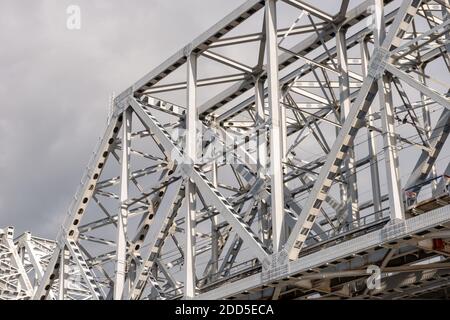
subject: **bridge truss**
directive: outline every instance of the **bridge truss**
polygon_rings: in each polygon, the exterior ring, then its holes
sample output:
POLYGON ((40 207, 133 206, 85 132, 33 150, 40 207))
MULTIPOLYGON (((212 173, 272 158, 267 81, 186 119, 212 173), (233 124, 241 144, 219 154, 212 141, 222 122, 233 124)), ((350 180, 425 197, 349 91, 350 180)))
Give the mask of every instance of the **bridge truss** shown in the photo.
POLYGON ((43 264, 30 259, 28 263, 37 275, 35 285, 24 281, 21 296, 34 299, 338 299, 390 299, 447 295, 450 278, 450 215, 448 143, 450 108, 447 83, 450 67, 449 44, 450 1, 390 0, 367 0, 350 7, 349 1, 340 1, 334 14, 300 0, 249 0, 115 98, 114 113, 95 150, 57 238, 43 264), (366 282, 375 265, 381 272, 380 284, 373 288, 366 282))

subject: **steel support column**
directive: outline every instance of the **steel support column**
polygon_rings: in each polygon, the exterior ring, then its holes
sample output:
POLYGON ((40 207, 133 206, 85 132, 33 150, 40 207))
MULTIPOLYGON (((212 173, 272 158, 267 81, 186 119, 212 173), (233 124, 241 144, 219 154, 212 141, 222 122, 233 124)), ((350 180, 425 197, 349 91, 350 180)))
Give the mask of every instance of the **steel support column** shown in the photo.
POLYGON ((116 270, 114 289, 114 300, 121 300, 123 297, 124 288, 126 276, 126 272, 127 236, 128 204, 127 203, 129 190, 130 168, 131 131, 132 119, 132 112, 130 107, 123 114, 123 121, 124 121, 122 137, 121 175, 120 179, 121 183, 120 204, 121 206, 119 210, 117 227, 116 270))
MULTIPOLYGON (((341 123, 344 123, 346 118, 349 113, 351 105, 350 96, 350 87, 347 48, 346 41, 346 30, 341 28, 337 33, 337 56, 340 69, 339 84, 340 94, 339 98, 340 102, 340 107, 341 123)), ((342 169, 346 171, 346 178, 347 186, 346 190, 347 224, 351 225, 355 223, 359 220, 358 199, 357 181, 356 172, 354 147, 349 147, 348 154, 344 161, 342 169)))
MULTIPOLYGON (((261 179, 266 180, 267 168, 267 130, 265 126, 259 132, 257 136, 257 163, 258 177, 261 179)), ((255 97, 256 119, 257 126, 262 126, 266 123, 265 106, 264 80, 259 77, 255 80, 255 97)), ((258 205, 261 229, 261 237, 265 246, 270 246, 270 238, 269 234, 270 228, 270 220, 268 216, 268 205, 266 201, 261 200, 258 205)), ((261 49, 263 55, 264 50, 261 49)))
MULTIPOLYGON (((383 133, 384 150, 386 169, 386 177, 388 186, 390 214, 392 219, 404 219, 404 208, 403 204, 400 180, 398 156, 397 151, 397 140, 395 132, 394 120, 394 109, 392 95, 391 81, 388 75, 383 75, 377 80, 378 84, 378 90, 381 118, 383 133)), ((384 15, 384 5, 382 0, 375 0, 375 31, 374 33, 376 50, 381 47, 386 37, 384 15)))
POLYGON ((392 219, 404 219, 404 212, 403 199, 401 189, 397 148, 397 140, 394 127, 394 120, 391 83, 389 77, 385 75, 378 80, 381 117, 383 131, 384 151, 386 170, 386 177, 388 186, 389 198, 389 206, 392 219))
MULTIPOLYGON (((186 194, 185 203, 186 207, 185 226, 186 240, 184 257, 185 261, 184 264, 185 272, 184 295, 186 299, 191 299, 195 296, 196 288, 196 275, 195 266, 196 244, 196 187, 194 183, 191 179, 187 179, 186 184, 186 194)), ((198 113, 196 104, 197 70, 197 56, 189 52, 187 56, 187 106, 186 129, 186 157, 184 165, 193 166, 197 159, 197 148, 198 140, 197 131, 201 127, 197 127, 198 123, 198 113)))
MULTIPOLYGON (((211 219, 211 261, 210 280, 213 281, 216 279, 218 270, 219 263, 218 262, 220 254, 219 248, 220 232, 218 226, 219 220, 216 214, 211 219)), ((218 167, 217 160, 214 160, 212 164, 212 182, 214 187, 218 188, 218 167)), ((215 149, 213 154, 217 154, 216 153, 215 149)))
POLYGON ((68 254, 64 245, 62 249, 61 248, 60 259, 59 280, 59 294, 58 299, 61 300, 65 300, 66 290, 67 289, 66 282, 66 271, 68 267, 67 266, 67 258, 68 254))
POLYGON ((269 108, 271 117, 270 142, 270 164, 271 190, 272 229, 272 234, 273 252, 277 252, 280 248, 283 241, 283 236, 284 206, 283 185, 282 148, 283 144, 282 139, 282 133, 281 112, 279 100, 278 57, 277 34, 276 0, 266 0, 265 14, 266 30, 266 44, 267 64, 269 108))
MULTIPOLYGON (((371 183, 373 196, 372 196, 375 215, 378 220, 381 216, 382 204, 381 200, 382 198, 381 194, 379 173, 377 152, 376 145, 376 135, 374 130, 369 129, 367 135, 368 150, 370 159, 370 167, 371 183)), ((364 77, 367 77, 369 59, 370 61, 368 46, 368 40, 366 38, 362 40, 360 45, 362 73, 364 77)), ((372 106, 369 108, 368 125, 371 126, 375 125, 374 124, 373 110, 372 106)))
MULTIPOLYGON (((422 106, 423 127, 428 141, 430 140, 432 131, 431 124, 431 118, 428 104, 426 103, 427 97, 420 91, 420 95, 422 106)), ((425 73, 426 65, 422 64, 420 67, 419 81, 426 86, 427 84, 425 73)), ((433 164, 430 171, 430 178, 435 178, 437 175, 436 165, 433 164)), ((431 182, 433 195, 435 193, 437 186, 437 181, 435 180, 431 182)))

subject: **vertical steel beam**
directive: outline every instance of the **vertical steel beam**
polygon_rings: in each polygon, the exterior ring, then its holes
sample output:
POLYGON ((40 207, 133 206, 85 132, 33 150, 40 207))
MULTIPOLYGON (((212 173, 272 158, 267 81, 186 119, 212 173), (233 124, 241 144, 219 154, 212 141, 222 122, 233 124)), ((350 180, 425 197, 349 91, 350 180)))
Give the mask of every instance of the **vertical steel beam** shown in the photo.
POLYGON ((116 264, 116 271, 114 289, 114 300, 122 300, 126 274, 126 262, 127 240, 127 231, 128 209, 127 205, 130 173, 130 162, 131 133, 132 110, 129 108, 123 112, 123 119, 124 123, 122 135, 122 146, 121 169, 121 175, 120 179, 121 183, 121 190, 120 199, 121 205, 118 216, 117 231, 116 264))
MULTIPOLYGON (((443 0, 445 4, 446 5, 441 5, 443 20, 446 21, 449 19, 450 19, 450 0, 443 0)), ((449 61, 450 55, 450 34, 448 31, 445 35, 446 43, 446 52, 443 57, 444 61, 444 62, 449 61)), ((448 62, 447 65, 448 67, 448 62)))
MULTIPOLYGON (((384 150, 386 169, 386 176, 388 188, 390 212, 392 219, 404 219, 404 211, 400 181, 398 153, 397 152, 397 141, 395 131, 394 106, 393 106, 391 82, 389 76, 385 74, 378 79, 378 90, 381 118, 383 133, 384 150)), ((382 0, 375 0, 375 28, 374 32, 375 44, 376 49, 382 45, 386 37, 384 15, 384 5, 382 0)))
POLYGON ((404 219, 404 210, 399 171, 399 164, 397 148, 397 141, 395 131, 394 119, 391 83, 388 76, 384 75, 382 78, 378 79, 380 108, 383 136, 385 161, 386 167, 386 174, 388 189, 390 213, 392 219, 404 219))
POLYGON ((278 59, 277 32, 276 7, 276 0, 266 0, 265 10, 266 32, 266 46, 269 105, 271 119, 270 140, 270 157, 271 195, 272 217, 272 230, 273 252, 277 252, 280 248, 281 244, 284 240, 282 236, 283 229, 284 209, 282 158, 282 120, 279 99, 278 59))
MULTIPOLYGON (((429 108, 428 104, 426 103, 427 97, 421 91, 420 94, 422 106, 423 126, 428 141, 430 141, 432 129, 431 126, 431 120, 429 108)), ((419 76, 419 80, 423 85, 427 85, 426 79, 425 72, 426 65, 422 64, 419 69, 420 71, 419 76)), ((431 174, 430 178, 433 178, 437 176, 436 166, 434 163, 431 167, 431 174)), ((437 186, 437 181, 433 180, 431 184, 433 196, 435 194, 437 186)))
MULTIPOLYGON (((376 219, 381 218, 381 212, 382 208, 380 184, 379 175, 378 160, 376 148, 376 136, 374 130, 368 130, 368 136, 367 140, 368 144, 368 149, 370 161, 370 172, 371 176, 372 196, 375 215, 376 219)), ((368 39, 364 39, 361 43, 360 47, 361 55, 361 61, 362 73, 364 77, 367 77, 369 60, 368 39)), ((374 120, 372 115, 373 111, 372 105, 369 109, 368 124, 372 127, 374 124, 374 120)))
MULTIPOLYGON (((267 131, 265 127, 259 131, 257 138, 258 150, 257 161, 258 178, 265 180, 267 172, 267 131)), ((264 89, 264 81, 260 78, 255 79, 255 105, 257 113, 256 124, 258 126, 262 126, 265 122, 265 107, 264 102, 265 98, 264 89)), ((270 246, 269 232, 270 230, 270 220, 268 216, 268 205, 266 201, 261 200, 258 205, 259 212, 261 219, 260 218, 261 226, 261 237, 265 246, 270 246)))
MULTIPOLYGON (((266 174, 267 162, 267 143, 266 128, 264 128, 259 131, 257 138, 258 150, 257 160, 258 176, 264 179, 266 174)), ((255 80, 255 102, 256 112, 256 126, 262 126, 265 121, 264 98, 265 100, 264 89, 264 81, 259 78, 255 80)))
MULTIPOLYGON (((337 56, 340 69, 339 83, 341 123, 344 123, 349 113, 351 105, 350 96, 350 87, 346 37, 346 30, 341 28, 337 33, 337 56)), ((348 154, 344 161, 343 168, 346 172, 347 189, 346 192, 347 196, 346 200, 347 214, 347 225, 351 225, 355 223, 359 220, 358 197, 356 173, 354 147, 349 147, 348 154)))
POLYGON ((67 268, 65 258, 66 249, 65 245, 64 245, 60 252, 60 259, 59 280, 59 286, 58 299, 61 300, 65 300, 66 288, 66 278, 65 273, 67 268))
POLYGON ((281 144, 282 156, 281 158, 283 162, 286 158, 287 154, 286 153, 288 149, 287 144, 287 132, 286 111, 286 99, 287 98, 283 97, 283 102, 280 106, 281 120, 281 144))
MULTIPOLYGON (((211 270, 209 274, 211 275, 210 280, 213 281, 216 279, 218 270, 219 248, 219 235, 218 223, 219 223, 217 215, 214 215, 211 219, 211 270)), ((218 188, 218 169, 217 160, 214 160, 212 166, 212 182, 214 187, 218 188)))
MULTIPOLYGON (((184 257, 185 261, 184 263, 185 271, 184 295, 185 299, 191 299, 195 297, 196 285, 195 263, 196 231, 196 222, 195 218, 196 214, 196 187, 194 183, 191 179, 187 179, 186 188, 186 211, 185 224, 186 240, 184 257)), ((197 130, 201 128, 198 126, 198 113, 196 104, 197 70, 197 56, 189 52, 187 55, 187 103, 186 132, 186 155, 187 157, 185 165, 194 166, 197 156, 197 137, 197 130)))

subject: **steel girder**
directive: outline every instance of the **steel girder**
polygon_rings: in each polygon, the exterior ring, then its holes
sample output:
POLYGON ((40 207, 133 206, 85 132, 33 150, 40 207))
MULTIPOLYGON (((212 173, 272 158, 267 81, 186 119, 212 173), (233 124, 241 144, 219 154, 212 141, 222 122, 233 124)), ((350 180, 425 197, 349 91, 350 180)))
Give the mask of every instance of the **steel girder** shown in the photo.
POLYGON ((10 227, 5 230, 1 229, 0 230, 0 300, 16 300, 29 299, 33 293, 33 287, 28 277, 23 263, 18 253, 13 240, 14 232, 14 228, 10 227))
POLYGON ((197 299, 245 298, 254 299, 301 298, 361 298, 417 295, 421 291, 406 285, 412 272, 435 270, 436 276, 427 291, 447 285, 447 275, 449 213, 448 176, 440 175, 437 168, 448 164, 444 147, 449 131, 447 88, 442 89, 448 79, 448 1, 363 1, 352 9, 345 0, 335 15, 299 0, 249 0, 116 98, 114 114, 97 146, 56 240, 52 254, 39 262, 30 246, 22 245, 38 277, 32 297, 36 299, 67 299, 75 297, 66 284, 76 273, 81 297, 92 299, 197 299), (376 264, 383 270, 382 290, 369 290, 365 285, 367 266, 376 264), (283 16, 283 11, 299 16, 293 21, 283 16), (445 73, 436 76, 426 71, 437 68, 445 73), (249 24, 257 30, 249 33, 249 24))

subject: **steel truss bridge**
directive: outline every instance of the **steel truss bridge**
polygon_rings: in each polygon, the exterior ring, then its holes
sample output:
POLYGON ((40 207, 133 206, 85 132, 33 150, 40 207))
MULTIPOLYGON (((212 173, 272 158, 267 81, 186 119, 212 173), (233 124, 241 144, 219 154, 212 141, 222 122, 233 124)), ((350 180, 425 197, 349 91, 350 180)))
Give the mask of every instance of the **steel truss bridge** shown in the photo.
POLYGON ((450 0, 402 0, 335 1, 336 13, 303 0, 249 0, 124 91, 114 101, 114 111, 91 159, 55 242, 26 233, 14 240, 12 227, 0 232, 0 299, 392 299, 422 297, 447 298, 450 276, 450 168, 447 138, 450 132, 449 72, 450 68, 450 0), (374 266, 379 268, 382 278, 374 288, 367 284, 374 266))

